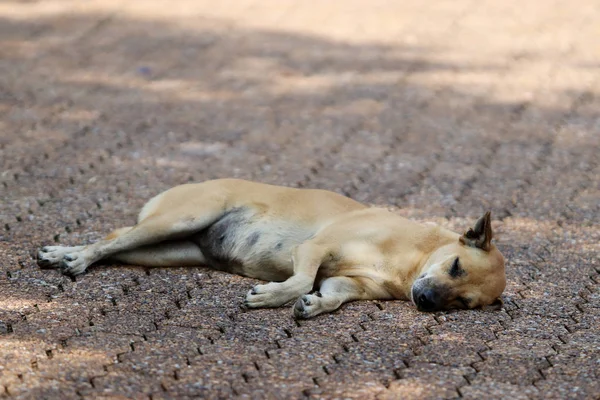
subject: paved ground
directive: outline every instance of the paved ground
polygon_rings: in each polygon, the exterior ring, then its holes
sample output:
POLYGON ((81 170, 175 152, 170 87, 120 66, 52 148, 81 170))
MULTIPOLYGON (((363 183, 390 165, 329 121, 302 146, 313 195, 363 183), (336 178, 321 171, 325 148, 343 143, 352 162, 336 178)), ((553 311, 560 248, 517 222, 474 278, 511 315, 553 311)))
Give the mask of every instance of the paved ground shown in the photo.
POLYGON ((304 2, 296 0, 245 1, 32 1, 0 1, 0 397, 13 398, 249 398, 559 398, 600 399, 600 93, 599 4, 591 0, 574 2, 531 0, 342 1, 304 2), (131 224, 140 206, 152 195, 178 183, 233 176, 294 186, 329 188, 369 203, 397 206, 400 214, 462 230, 486 209, 493 210, 497 242, 507 257, 509 283, 501 312, 468 311, 424 315, 405 302, 356 302, 314 320, 293 322, 289 308, 243 312, 239 304, 255 281, 204 269, 149 269, 103 265, 74 280, 35 266, 34 253, 41 244, 73 244, 97 239, 114 227, 131 224))

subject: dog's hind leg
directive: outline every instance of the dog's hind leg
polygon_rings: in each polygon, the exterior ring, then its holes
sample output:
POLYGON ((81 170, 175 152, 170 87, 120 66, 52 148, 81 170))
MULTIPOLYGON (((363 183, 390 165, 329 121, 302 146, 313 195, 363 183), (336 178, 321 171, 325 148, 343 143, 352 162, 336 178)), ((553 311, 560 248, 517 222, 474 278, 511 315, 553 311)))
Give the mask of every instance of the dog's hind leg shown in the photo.
MULTIPOLYGON (((37 262, 40 267, 47 268, 58 267, 63 260, 65 255, 78 252, 84 249, 86 246, 44 246, 39 250, 37 262)), ((132 229, 132 227, 123 227, 115 230, 105 237, 104 240, 108 240, 113 239, 122 234, 132 229)))
POLYGON ((300 297, 293 306, 293 313, 296 318, 309 318, 325 312, 330 312, 335 310, 340 307, 343 303, 354 300, 367 299, 373 299, 358 278, 339 276, 325 279, 321 284, 319 291, 312 294, 307 294, 300 297))
MULTIPOLYGON (((171 240, 181 240, 209 226, 221 217, 226 209, 223 196, 207 197, 208 198, 202 200, 200 210, 193 207, 182 207, 165 210, 158 210, 140 221, 137 225, 130 228, 122 228, 110 234, 104 239, 96 243, 87 246, 79 247, 74 251, 65 253, 57 266, 67 275, 76 275, 85 271, 88 266, 96 262, 122 252, 133 250, 141 247, 171 240)), ((40 260, 46 260, 45 251, 40 251, 40 260)))
POLYGON ((324 259, 330 254, 329 247, 311 241, 307 241, 296 247, 293 252, 292 257, 294 268, 294 274, 284 282, 273 282, 262 285, 258 285, 249 291, 246 297, 245 304, 249 308, 266 307, 276 307, 284 304, 311 290, 313 286, 317 272, 324 259))
POLYGON ((174 241, 168 241, 156 244, 139 247, 132 250, 128 250, 120 252, 108 257, 109 260, 134 265, 154 267, 181 267, 206 265, 206 260, 200 249, 194 242, 183 240, 176 240, 174 241))

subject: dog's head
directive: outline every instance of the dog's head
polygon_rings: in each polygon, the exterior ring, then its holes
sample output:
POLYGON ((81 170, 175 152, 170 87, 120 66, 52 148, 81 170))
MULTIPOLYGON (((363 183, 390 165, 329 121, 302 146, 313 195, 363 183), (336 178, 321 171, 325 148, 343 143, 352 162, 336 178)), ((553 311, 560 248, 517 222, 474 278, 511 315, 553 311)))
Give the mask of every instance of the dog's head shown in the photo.
POLYGON ((455 308, 467 309, 479 307, 497 309, 502 306, 500 296, 504 289, 506 284, 504 261, 503 257, 497 248, 491 243, 492 235, 490 211, 477 221, 474 226, 461 236, 456 242, 442 247, 432 253, 426 262, 420 276, 414 282, 411 289, 412 300, 420 311, 430 311, 445 310, 455 308))

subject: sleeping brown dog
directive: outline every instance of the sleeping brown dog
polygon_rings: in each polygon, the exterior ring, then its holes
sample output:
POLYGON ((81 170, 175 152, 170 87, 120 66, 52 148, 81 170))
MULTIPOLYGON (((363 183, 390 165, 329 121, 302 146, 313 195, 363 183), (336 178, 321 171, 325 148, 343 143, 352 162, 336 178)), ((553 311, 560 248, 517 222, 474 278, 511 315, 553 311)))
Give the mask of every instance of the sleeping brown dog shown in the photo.
POLYGON ((288 188, 232 179, 224 179, 174 187, 151 199, 142 209, 135 226, 118 229, 96 244, 75 247, 49 246, 40 249, 38 263, 44 267, 55 267, 70 275, 82 274, 89 265, 104 259, 145 266, 205 266, 271 282, 256 286, 248 292, 245 302, 247 307, 277 307, 297 298, 293 310, 296 317, 306 318, 337 309, 344 302, 361 299, 395 299, 412 300, 419 310, 426 311, 501 305, 499 298, 506 284, 503 256, 491 242, 492 234, 489 211, 463 236, 438 226, 411 221, 384 209, 371 208, 336 193, 320 190, 288 188))

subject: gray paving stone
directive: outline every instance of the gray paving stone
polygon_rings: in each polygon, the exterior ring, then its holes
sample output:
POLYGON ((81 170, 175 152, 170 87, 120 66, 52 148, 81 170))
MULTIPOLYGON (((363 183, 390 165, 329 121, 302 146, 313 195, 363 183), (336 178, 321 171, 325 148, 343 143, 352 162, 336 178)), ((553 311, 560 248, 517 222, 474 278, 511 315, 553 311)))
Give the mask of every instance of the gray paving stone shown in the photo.
POLYGON ((552 398, 595 399, 599 395, 598 336, 600 316, 599 145, 597 18, 600 11, 593 1, 570 2, 533 0, 500 2, 435 1, 425 11, 420 2, 273 2, 239 1, 233 4, 185 0, 173 6, 164 2, 11 2, 0 4, 0 397, 5 398, 342 398, 552 398), (420 313, 408 302, 356 302, 309 321, 293 321, 290 308, 248 311, 240 307, 247 291, 259 281, 200 268, 147 268, 100 264, 74 280, 36 266, 36 250, 40 245, 90 243, 117 227, 133 225, 144 202, 173 185, 223 177, 237 177, 291 186, 330 189, 367 203, 391 207, 401 215, 463 231, 486 210, 492 210, 496 242, 506 257, 508 278, 503 310, 420 313))

